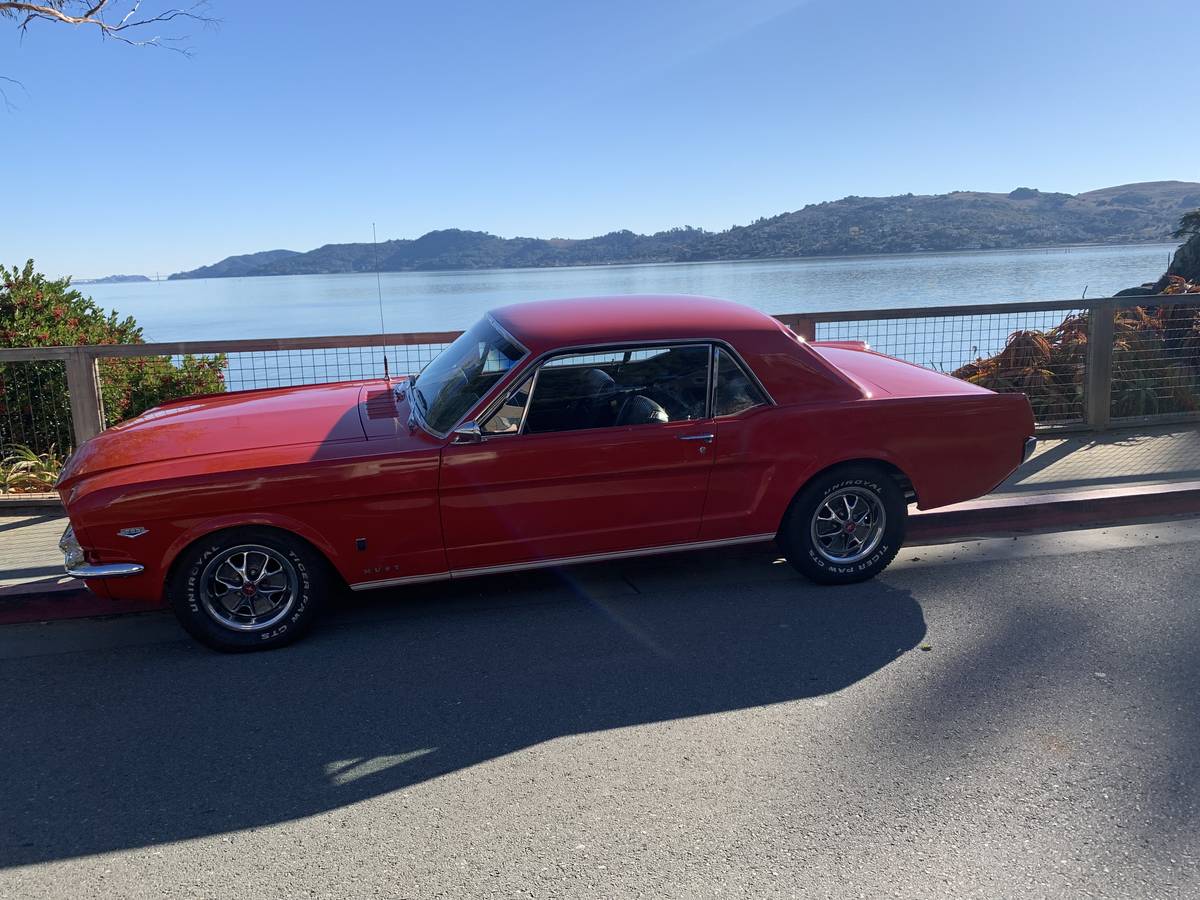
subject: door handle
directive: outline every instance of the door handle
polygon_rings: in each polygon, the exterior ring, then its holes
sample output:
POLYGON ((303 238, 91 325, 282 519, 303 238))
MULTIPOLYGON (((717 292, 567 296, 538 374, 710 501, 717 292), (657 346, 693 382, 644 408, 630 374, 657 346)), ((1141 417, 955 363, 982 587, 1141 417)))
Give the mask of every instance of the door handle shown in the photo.
POLYGON ((684 435, 679 436, 679 439, 685 441, 697 441, 710 442, 714 440, 715 435, 712 433, 704 433, 706 434, 684 435))

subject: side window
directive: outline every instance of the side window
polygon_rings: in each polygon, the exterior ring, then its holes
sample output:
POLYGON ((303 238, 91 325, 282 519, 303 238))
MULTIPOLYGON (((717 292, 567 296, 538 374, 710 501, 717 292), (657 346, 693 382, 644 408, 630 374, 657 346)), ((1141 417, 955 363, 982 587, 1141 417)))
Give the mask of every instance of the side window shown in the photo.
POLYGON ((702 418, 706 415, 710 350, 706 344, 567 354, 550 359, 540 367, 527 400, 523 432, 540 433, 620 426, 661 423, 702 418))
POLYGON ((728 352, 718 348, 717 352, 716 381, 714 395, 714 416, 726 416, 735 414, 755 406, 765 404, 765 398, 759 389, 743 371, 740 366, 728 352))
POLYGON ((486 434, 516 434, 519 430, 528 400, 532 377, 525 379, 519 387, 506 399, 504 403, 481 427, 482 432, 486 434))

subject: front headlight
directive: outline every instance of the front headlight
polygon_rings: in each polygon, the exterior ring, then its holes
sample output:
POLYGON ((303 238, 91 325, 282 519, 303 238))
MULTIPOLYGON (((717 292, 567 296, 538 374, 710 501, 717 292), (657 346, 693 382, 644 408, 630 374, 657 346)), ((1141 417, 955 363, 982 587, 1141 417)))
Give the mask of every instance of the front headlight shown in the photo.
POLYGON ((71 569, 82 565, 85 561, 85 555, 83 550, 76 538, 72 526, 68 525, 58 544, 60 550, 63 554, 66 568, 71 569))

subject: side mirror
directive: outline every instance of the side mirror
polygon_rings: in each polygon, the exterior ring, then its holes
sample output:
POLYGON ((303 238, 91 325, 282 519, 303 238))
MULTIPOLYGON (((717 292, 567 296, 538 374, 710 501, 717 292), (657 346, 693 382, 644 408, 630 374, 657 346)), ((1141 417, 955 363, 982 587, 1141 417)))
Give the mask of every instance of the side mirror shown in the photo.
POLYGON ((478 423, 474 421, 470 421, 464 423, 453 432, 453 444, 463 444, 480 443, 484 441, 484 436, 478 423))

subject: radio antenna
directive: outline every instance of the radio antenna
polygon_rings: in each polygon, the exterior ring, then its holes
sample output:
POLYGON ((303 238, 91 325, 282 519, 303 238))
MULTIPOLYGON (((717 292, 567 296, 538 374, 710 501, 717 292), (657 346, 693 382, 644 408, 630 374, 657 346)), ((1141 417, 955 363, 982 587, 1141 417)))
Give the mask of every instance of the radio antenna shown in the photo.
POLYGON ((372 228, 375 273, 377 278, 377 291, 380 319, 381 334, 383 354, 383 369, 385 382, 390 385, 390 377, 388 359, 386 349, 386 330, 384 322, 384 313, 382 297, 381 280, 378 253, 376 226, 373 221, 372 228))

